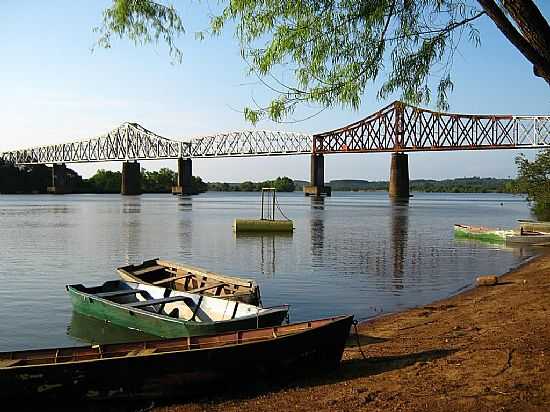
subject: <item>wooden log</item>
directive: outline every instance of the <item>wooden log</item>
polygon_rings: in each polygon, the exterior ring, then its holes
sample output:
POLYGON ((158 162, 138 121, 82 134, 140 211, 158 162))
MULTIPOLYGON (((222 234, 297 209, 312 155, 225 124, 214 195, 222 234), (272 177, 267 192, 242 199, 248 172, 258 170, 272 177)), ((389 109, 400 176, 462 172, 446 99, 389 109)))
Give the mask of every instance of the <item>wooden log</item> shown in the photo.
POLYGON ((497 284, 498 282, 498 277, 494 275, 488 275, 484 276, 480 276, 476 278, 476 285, 479 286, 493 286, 497 284))

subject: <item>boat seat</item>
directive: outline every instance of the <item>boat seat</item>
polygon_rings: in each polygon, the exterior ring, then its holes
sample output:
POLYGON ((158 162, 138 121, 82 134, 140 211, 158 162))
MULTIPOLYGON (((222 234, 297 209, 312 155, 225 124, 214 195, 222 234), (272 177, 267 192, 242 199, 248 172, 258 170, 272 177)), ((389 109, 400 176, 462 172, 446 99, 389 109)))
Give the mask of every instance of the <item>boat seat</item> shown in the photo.
POLYGON ((177 280, 178 280, 193 276, 193 274, 188 274, 186 275, 176 276, 163 279, 158 281, 152 282, 153 285, 159 285, 177 280))
POLYGON ((199 310, 201 305, 203 296, 199 297, 199 301, 196 305, 192 298, 182 296, 174 296, 158 299, 153 299, 144 301, 129 303, 124 304, 124 306, 134 308, 140 308, 144 307, 157 305, 161 305, 161 311, 166 303, 179 302, 184 302, 193 312, 193 316, 188 320, 193 321, 197 318, 202 322, 210 322, 213 320, 205 314, 203 310, 199 315, 199 310))
POLYGON ((208 286, 205 286, 200 288, 189 290, 188 289, 187 293, 194 293, 196 294, 201 293, 208 290, 220 287, 226 286, 228 284, 221 282, 208 286))
POLYGON ((108 292, 103 292, 95 294, 94 296, 103 298, 106 297, 114 297, 132 295, 142 293, 140 294, 147 293, 147 292, 143 290, 135 289, 132 289, 128 290, 123 290, 108 292))
POLYGON ((174 296, 170 297, 156 299, 152 299, 144 301, 135 302, 123 304, 128 307, 138 308, 155 305, 181 301, 189 305, 189 303, 193 304, 193 300, 191 298, 184 296, 174 296))
POLYGON ((157 265, 153 265, 155 266, 150 266, 145 268, 136 270, 132 272, 135 275, 142 275, 151 272, 157 271, 165 268, 163 267, 165 266, 157 265))

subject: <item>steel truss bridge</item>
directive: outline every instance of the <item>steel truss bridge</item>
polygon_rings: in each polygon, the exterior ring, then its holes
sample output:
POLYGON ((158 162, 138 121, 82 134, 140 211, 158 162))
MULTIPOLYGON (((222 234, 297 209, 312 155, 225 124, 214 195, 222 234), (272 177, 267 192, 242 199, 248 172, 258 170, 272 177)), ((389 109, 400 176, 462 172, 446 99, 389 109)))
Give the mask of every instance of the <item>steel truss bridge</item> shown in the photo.
POLYGON ((396 101, 377 112, 353 124, 331 131, 314 135, 292 132, 252 130, 217 134, 183 141, 162 137, 135 123, 126 123, 102 136, 76 142, 48 145, 6 152, 1 154, 2 159, 18 164, 42 164, 194 158, 315 154, 347 153, 433 151, 543 148, 550 147, 550 116, 472 115, 436 112, 412 106, 396 101))

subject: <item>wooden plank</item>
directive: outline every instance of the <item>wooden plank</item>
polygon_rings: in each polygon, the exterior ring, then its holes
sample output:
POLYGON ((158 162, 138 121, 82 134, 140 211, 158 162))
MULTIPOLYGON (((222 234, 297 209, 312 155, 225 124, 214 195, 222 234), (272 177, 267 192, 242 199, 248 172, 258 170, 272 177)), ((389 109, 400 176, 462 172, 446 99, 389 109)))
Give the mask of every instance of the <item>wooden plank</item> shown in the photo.
POLYGON ((187 293, 199 293, 212 289, 217 288, 221 286, 225 286, 227 284, 225 283, 221 283, 221 282, 209 286, 205 286, 200 288, 189 290, 188 289, 187 293))
POLYGON ((188 300, 194 303, 192 299, 188 297, 180 296, 173 296, 165 298, 157 299, 152 299, 145 301, 136 302, 124 304, 124 306, 136 308, 146 307, 147 306, 175 302, 182 301, 189 305, 188 300))
POLYGON ((120 291, 104 292, 94 294, 94 296, 103 298, 106 297, 110 297, 123 296, 137 294, 147 292, 142 290, 137 289, 133 289, 131 290, 124 290, 120 291))
POLYGON ((0 368, 11 367, 16 365, 21 362, 22 362, 22 359, 1 359, 0 362, 0 368))
POLYGON ((163 266, 167 269, 170 268, 174 268, 179 271, 183 271, 187 273, 192 273, 198 276, 205 276, 208 278, 223 282, 230 284, 234 284, 250 288, 253 286, 254 282, 253 280, 230 276, 207 270, 199 267, 195 267, 190 265, 182 265, 171 261, 159 259, 158 258, 157 263, 163 266))
POLYGON ((159 270, 164 269, 164 266, 158 265, 154 265, 156 266, 151 266, 146 268, 133 271, 129 272, 136 276, 142 275, 146 273, 153 272, 159 270))
POLYGON ((164 279, 158 281, 152 282, 152 285, 158 285, 181 279, 188 278, 186 277, 195 276, 192 274, 186 274, 188 275, 184 275, 171 277, 164 279))

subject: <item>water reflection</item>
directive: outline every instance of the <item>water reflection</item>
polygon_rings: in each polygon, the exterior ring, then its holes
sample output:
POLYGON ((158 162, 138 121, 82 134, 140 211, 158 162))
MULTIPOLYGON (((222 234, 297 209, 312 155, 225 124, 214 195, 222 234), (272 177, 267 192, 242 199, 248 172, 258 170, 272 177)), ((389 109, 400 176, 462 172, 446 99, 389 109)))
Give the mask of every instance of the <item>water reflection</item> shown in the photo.
POLYGON ((325 199, 322 197, 311 197, 310 218, 310 247, 312 258, 320 264, 323 262, 324 232, 324 221, 325 199))
POLYGON ((188 196, 178 196, 177 202, 178 206, 177 221, 177 237, 179 246, 178 257, 184 260, 184 261, 191 260, 192 256, 192 243, 193 235, 192 237, 193 222, 191 214, 193 208, 192 197, 188 196))
POLYGON ((121 196, 120 211, 120 244, 123 245, 125 263, 130 264, 136 262, 141 255, 140 251, 142 250, 141 239, 141 223, 142 221, 140 216, 141 210, 141 196, 121 196))
POLYGON ((477 239, 459 238, 455 237, 454 242, 459 246, 471 248, 481 248, 492 249, 510 252, 510 253, 519 258, 524 259, 539 253, 545 253, 548 248, 543 246, 522 245, 510 246, 505 243, 498 243, 488 242, 477 239))
POLYGON ((141 341, 159 339, 157 337, 135 330, 118 326, 108 322, 103 321, 90 317, 82 315, 73 311, 70 323, 67 327, 67 335, 90 344, 101 344, 116 343, 134 341, 141 341))
POLYGON ((238 246, 251 251, 256 254, 257 258, 259 272, 269 277, 273 277, 277 271, 277 260, 278 256, 277 249, 287 249, 292 242, 293 232, 263 233, 250 233, 235 233, 235 238, 238 246))
POLYGON ((396 201, 392 202, 390 211, 391 215, 390 244, 390 248, 393 252, 393 287, 396 289, 403 289, 403 284, 404 266, 407 253, 408 231, 408 217, 409 209, 408 198, 407 201, 396 201))
POLYGON ((177 202, 179 210, 185 212, 191 212, 193 203, 192 200, 194 199, 190 196, 186 196, 180 195, 178 196, 177 197, 177 202))

